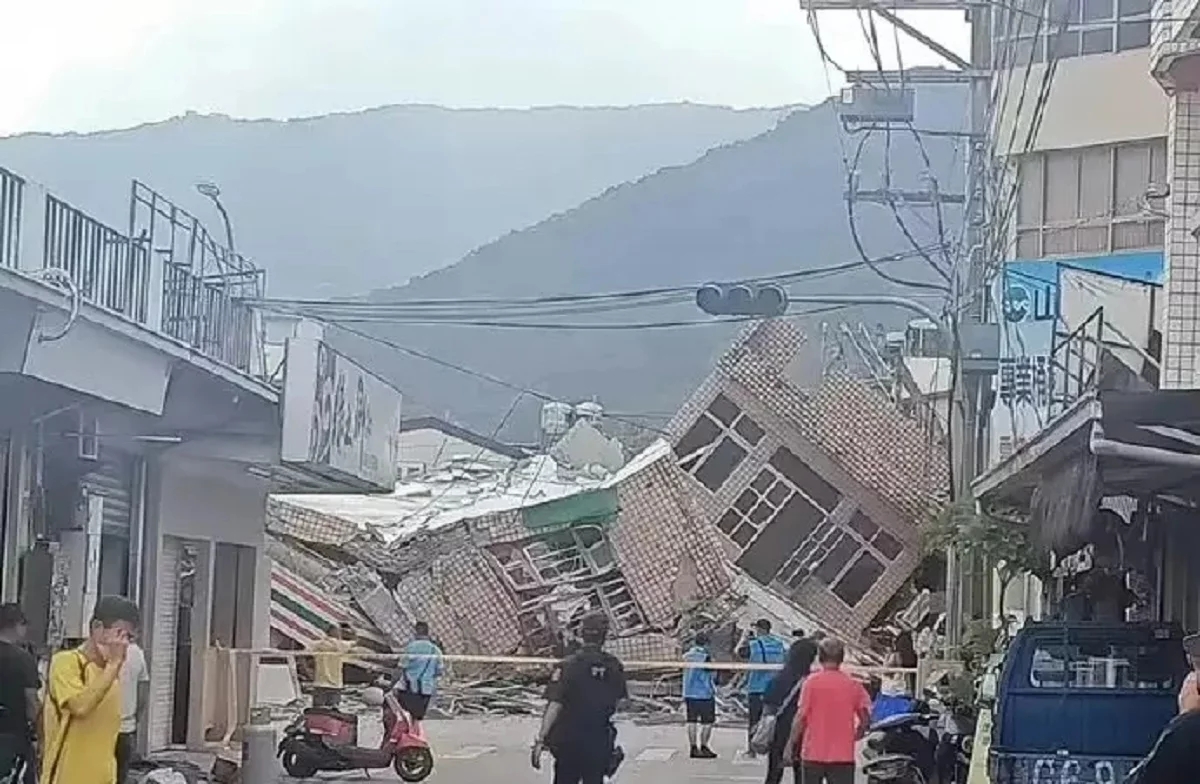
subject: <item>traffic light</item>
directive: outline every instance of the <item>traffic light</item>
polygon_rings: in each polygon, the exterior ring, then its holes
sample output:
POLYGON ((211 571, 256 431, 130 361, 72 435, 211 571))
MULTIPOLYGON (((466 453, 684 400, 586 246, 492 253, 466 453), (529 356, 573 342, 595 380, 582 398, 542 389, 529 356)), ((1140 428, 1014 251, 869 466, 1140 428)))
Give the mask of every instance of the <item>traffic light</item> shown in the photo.
POLYGON ((766 318, 782 316, 786 313, 789 302, 787 293, 782 287, 773 284, 761 285, 736 284, 730 285, 709 283, 698 289, 696 295, 696 303, 701 310, 710 315, 719 316, 756 316, 766 318))

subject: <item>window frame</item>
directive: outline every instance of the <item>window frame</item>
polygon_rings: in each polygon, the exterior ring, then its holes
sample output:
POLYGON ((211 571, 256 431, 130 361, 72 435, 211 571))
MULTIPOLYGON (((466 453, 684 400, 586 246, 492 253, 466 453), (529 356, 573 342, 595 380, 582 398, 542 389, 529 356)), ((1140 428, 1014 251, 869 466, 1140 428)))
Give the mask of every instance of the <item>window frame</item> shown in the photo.
POLYGON ((1117 53, 1150 47, 1151 5, 1143 9, 1146 0, 1111 0, 1106 15, 1088 18, 1089 0, 1036 0, 1022 4, 1022 8, 998 6, 993 10, 992 31, 993 52, 1006 55, 1011 41, 1013 60, 1005 65, 1010 69, 1048 61, 1060 40, 1073 40, 1073 46, 1057 49, 1054 59, 1117 53), (1109 45, 1103 49, 1085 51, 1084 42, 1089 32, 1109 30, 1109 45), (1123 33, 1135 28, 1146 32, 1133 38, 1133 43, 1122 46, 1123 33), (1070 18, 1064 28, 1061 7, 1068 5, 1070 18), (1010 33, 1008 14, 1017 19, 1010 33))
POLYGON ((1133 251, 1163 248, 1165 240, 1165 217, 1160 214, 1161 200, 1146 199, 1145 193, 1151 185, 1166 185, 1166 138, 1159 138, 1070 149, 1041 151, 1018 156, 1017 167, 1018 186, 1014 225, 1012 258, 1022 260, 1103 255, 1133 251), (1051 181, 1060 182, 1064 176, 1074 176, 1074 204, 1066 210, 1075 217, 1050 219, 1046 216, 1058 212, 1063 205, 1051 205, 1051 181), (1148 181, 1129 190, 1121 181, 1121 157, 1136 151, 1145 156, 1144 171, 1148 181), (1086 214, 1085 202, 1098 190, 1089 183, 1098 176, 1104 179, 1105 213, 1086 214), (1068 159, 1072 174, 1063 174, 1061 162, 1068 159), (1141 238, 1126 239, 1132 231, 1141 231, 1141 238), (1102 243, 1094 240, 1098 233, 1104 234, 1102 243), (1141 208, 1149 201, 1150 210, 1141 208), (1100 160, 1099 166, 1088 166, 1100 160))

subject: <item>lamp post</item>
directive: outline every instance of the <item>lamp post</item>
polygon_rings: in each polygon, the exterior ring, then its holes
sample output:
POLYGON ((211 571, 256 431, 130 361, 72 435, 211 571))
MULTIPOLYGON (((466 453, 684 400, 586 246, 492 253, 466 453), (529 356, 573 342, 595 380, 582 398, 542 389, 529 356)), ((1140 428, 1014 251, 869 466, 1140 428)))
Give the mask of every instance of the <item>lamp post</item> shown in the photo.
POLYGON ((230 217, 220 198, 220 188, 213 182, 200 182, 195 187, 198 192, 212 201, 222 218, 224 224, 228 249, 236 256, 236 250, 230 217))

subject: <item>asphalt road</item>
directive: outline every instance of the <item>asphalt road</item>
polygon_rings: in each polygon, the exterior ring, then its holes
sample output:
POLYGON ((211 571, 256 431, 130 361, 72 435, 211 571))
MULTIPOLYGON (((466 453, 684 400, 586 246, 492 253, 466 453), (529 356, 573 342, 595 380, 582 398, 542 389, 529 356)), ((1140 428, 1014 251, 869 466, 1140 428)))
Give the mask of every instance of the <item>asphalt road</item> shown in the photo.
MULTIPOLYGON (((428 781, 432 784, 477 784, 481 782, 499 782, 506 784, 550 782, 553 759, 547 755, 540 773, 529 765, 529 745, 538 723, 531 719, 457 719, 426 722, 426 730, 435 751, 435 770, 428 781)), ((717 782, 762 782, 765 774, 765 760, 743 758, 741 751, 745 744, 745 730, 719 728, 715 731, 712 746, 720 756, 717 760, 693 760, 689 758, 683 725, 641 726, 626 723, 619 726, 620 742, 626 753, 626 760, 614 780, 618 784, 711 784, 717 782)), ((370 779, 362 774, 325 774, 322 779, 342 782, 373 781, 397 781, 393 772, 389 771, 372 771, 370 779)), ((364 725, 361 738, 365 742, 375 741, 378 736, 364 725)), ((280 782, 296 782, 281 773, 280 782)), ((789 773, 784 779, 785 783, 792 781, 789 773)))

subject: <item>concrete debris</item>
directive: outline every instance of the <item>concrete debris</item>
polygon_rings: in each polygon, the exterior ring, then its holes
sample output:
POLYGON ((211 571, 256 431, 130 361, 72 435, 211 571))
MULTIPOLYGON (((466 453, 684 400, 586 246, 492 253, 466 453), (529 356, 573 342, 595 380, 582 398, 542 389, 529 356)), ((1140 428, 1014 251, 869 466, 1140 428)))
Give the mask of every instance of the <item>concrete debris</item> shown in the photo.
MULTIPOLYGON (((601 610, 610 617, 613 648, 626 658, 671 659, 681 653, 677 630, 689 610, 731 592, 732 577, 712 529, 697 519, 673 453, 665 442, 658 442, 602 480, 574 470, 545 455, 505 469, 460 461, 433 473, 426 484, 406 483, 385 497, 281 496, 271 499, 267 525, 273 539, 272 554, 282 581, 303 570, 324 603, 341 597, 391 649, 411 640, 413 622, 426 619, 448 652, 478 654, 547 654, 561 649, 571 637, 574 624, 587 612, 601 610)), ((308 645, 292 627, 277 600, 272 613, 276 633, 295 644, 308 645)), ((352 611, 329 605, 322 619, 335 622, 352 611)))

